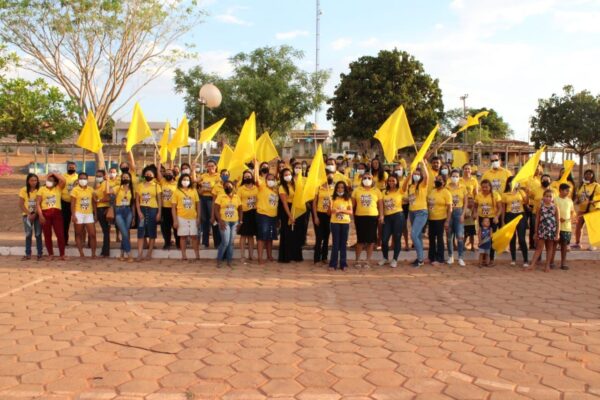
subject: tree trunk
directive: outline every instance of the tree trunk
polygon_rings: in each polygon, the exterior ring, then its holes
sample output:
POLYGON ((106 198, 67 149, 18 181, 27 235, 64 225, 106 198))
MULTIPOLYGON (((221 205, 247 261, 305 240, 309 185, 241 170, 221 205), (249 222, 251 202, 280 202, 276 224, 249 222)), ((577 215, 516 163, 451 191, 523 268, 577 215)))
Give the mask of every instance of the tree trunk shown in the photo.
POLYGON ((584 153, 578 153, 579 155, 579 184, 581 185, 583 182, 584 159, 585 155, 584 153))

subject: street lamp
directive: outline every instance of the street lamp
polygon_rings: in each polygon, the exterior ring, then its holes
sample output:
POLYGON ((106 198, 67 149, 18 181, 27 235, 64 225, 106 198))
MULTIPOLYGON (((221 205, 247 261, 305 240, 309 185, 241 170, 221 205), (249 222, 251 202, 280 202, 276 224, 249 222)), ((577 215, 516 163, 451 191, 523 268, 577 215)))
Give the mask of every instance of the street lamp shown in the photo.
MULTIPOLYGON (((196 132, 196 154, 200 151, 199 132, 202 132, 204 129, 204 114, 205 106, 210 109, 218 107, 221 103, 222 99, 222 95, 220 91, 216 86, 211 83, 207 83, 202 86, 199 91, 199 101, 201 109, 200 122, 200 130, 196 132)), ((202 150, 201 157, 201 164, 204 165, 204 153, 202 150)))

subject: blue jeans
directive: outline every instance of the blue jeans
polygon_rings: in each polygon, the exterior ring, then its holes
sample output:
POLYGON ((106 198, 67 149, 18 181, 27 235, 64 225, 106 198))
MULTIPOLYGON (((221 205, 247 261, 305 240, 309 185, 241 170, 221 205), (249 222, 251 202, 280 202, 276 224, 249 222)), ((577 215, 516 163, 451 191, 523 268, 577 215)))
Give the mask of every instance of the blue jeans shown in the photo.
POLYGON ((37 218, 32 222, 29 221, 27 216, 22 216, 23 221, 25 234, 25 253, 29 258, 32 254, 32 237, 35 233, 37 255, 42 257, 43 251, 42 232, 41 225, 38 218, 37 218))
POLYGON ((384 217, 384 222, 382 234, 382 252, 384 260, 388 260, 389 242, 390 237, 393 237, 394 244, 393 253, 393 259, 397 261, 401 248, 401 238, 405 223, 405 218, 403 213, 401 210, 400 212, 390 215, 384 217))
POLYGON ((422 262, 424 258, 424 249, 422 237, 422 233, 424 228, 427 223, 428 219, 428 210, 419 210, 417 211, 409 211, 409 218, 411 222, 411 239, 414 244, 417 254, 417 260, 422 262))
POLYGON ((133 214, 132 210, 130 206, 119 206, 115 208, 115 223, 118 229, 121 234, 121 249, 124 253, 128 253, 131 251, 130 236, 130 229, 133 218, 133 214))
POLYGON ((339 264, 342 269, 347 268, 347 245, 349 230, 349 224, 331 223, 330 228, 332 239, 332 249, 329 266, 334 268, 338 268, 338 257, 339 259, 339 264))
POLYGON ((211 228, 212 231, 214 246, 217 247, 220 245, 220 234, 218 225, 210 227, 212 226, 210 221, 212 214, 213 199, 209 196, 200 196, 201 220, 201 227, 200 225, 201 241, 202 245, 209 247, 209 239, 211 228))
POLYGON ((449 224, 449 228, 447 238, 447 243, 448 253, 449 257, 453 257, 453 242, 455 237, 456 237, 458 249, 458 258, 462 259, 464 251, 464 223, 460 223, 460 219, 463 213, 463 208, 456 208, 458 209, 453 209, 450 220, 449 224))
POLYGON ((231 262, 233 256, 234 242, 236 234, 236 230, 237 222, 224 222, 225 228, 220 230, 221 240, 218 249, 217 261, 222 261, 225 255, 227 262, 231 262))

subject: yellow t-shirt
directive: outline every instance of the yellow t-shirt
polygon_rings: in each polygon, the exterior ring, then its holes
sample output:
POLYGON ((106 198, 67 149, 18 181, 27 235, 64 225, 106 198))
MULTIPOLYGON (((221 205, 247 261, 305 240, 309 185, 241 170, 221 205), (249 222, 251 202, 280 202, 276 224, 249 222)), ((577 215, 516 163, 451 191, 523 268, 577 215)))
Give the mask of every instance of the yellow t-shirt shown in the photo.
POLYGON ((560 218, 566 220, 563 222, 559 221, 560 231, 571 232, 572 230, 572 226, 571 215, 574 210, 574 206, 573 202, 569 197, 563 198, 559 197, 554 198, 555 204, 558 206, 560 218))
POLYGON ((154 208, 158 208, 158 203, 157 198, 161 195, 162 191, 160 185, 154 181, 150 182, 151 183, 145 182, 141 183, 136 186, 136 194, 139 198, 140 206, 145 207, 154 208))
POLYGON ((382 180, 379 180, 377 173, 373 175, 373 187, 377 188, 381 191, 385 190, 388 177, 388 173, 384 171, 383 178, 382 180))
POLYGON ((107 201, 100 201, 105 198, 107 193, 107 182, 103 182, 98 185, 96 189, 94 189, 94 194, 96 198, 97 202, 97 207, 100 208, 106 208, 110 206, 110 203, 107 201))
POLYGON ((220 205, 219 210, 220 218, 226 222, 238 222, 239 220, 238 208, 241 206, 241 202, 240 198, 237 194, 233 194, 229 196, 225 194, 220 196, 216 200, 216 204, 220 205))
POLYGON ((184 219, 191 220, 195 220, 198 216, 197 211, 197 207, 199 200, 199 196, 197 191, 193 188, 178 188, 172 195, 171 200, 171 204, 176 206, 177 216, 184 219))
POLYGON ((425 185, 420 185, 418 191, 415 184, 410 184, 408 188, 409 211, 414 211, 427 210, 428 206, 427 205, 427 194, 428 190, 425 185))
POLYGON ((50 188, 43 186, 45 187, 41 187, 37 194, 38 197, 41 197, 41 206, 42 210, 47 210, 53 208, 61 210, 61 198, 62 190, 57 186, 52 187, 54 188, 50 188))
POLYGON ((479 184, 477 180, 474 176, 469 177, 471 178, 466 179, 462 176, 459 180, 459 185, 464 185, 467 190, 468 196, 474 198, 476 188, 478 191, 479 187, 479 184))
POLYGON ((357 173, 355 173, 352 183, 352 188, 353 190, 361 186, 362 176, 357 173))
POLYGON ((525 198, 519 189, 518 191, 514 192, 507 192, 503 193, 501 197, 501 201, 504 205, 506 213, 511 213, 515 214, 524 212, 524 206, 525 198))
POLYGON ((200 195, 204 197, 212 197, 212 190, 216 183, 221 181, 220 174, 216 172, 212 174, 207 173, 203 173, 200 178, 198 185, 198 190, 200 191, 200 195))
POLYGON ((544 188, 540 186, 540 187, 533 190, 529 195, 530 204, 534 205, 533 206, 533 213, 536 214, 540 208, 543 197, 544 192, 548 189, 552 190, 554 195, 554 198, 558 197, 558 191, 555 189, 548 188, 544 188))
POLYGON ((271 217, 276 217, 278 209, 279 197, 276 188, 270 189, 266 185, 262 185, 258 187, 257 202, 257 213, 263 215, 271 217))
POLYGON ((504 192, 506 184, 508 177, 513 176, 511 172, 504 168, 500 168, 496 170, 492 168, 484 173, 482 180, 488 179, 491 183, 492 191, 501 193, 504 192))
POLYGON ((321 186, 319 187, 317 196, 317 212, 322 213, 328 213, 330 208, 334 189, 334 185, 329 186, 329 185, 321 186))
POLYGON ((478 206, 478 216, 481 217, 493 218, 497 216, 498 203, 501 202, 501 195, 497 192, 492 192, 491 194, 485 195, 481 192, 475 197, 475 202, 478 206))
MULTIPOLYGON (((577 192, 577 196, 576 198, 578 202, 577 206, 579 212, 585 212, 587 208, 589 201, 594 197, 600 193, 600 187, 598 187, 598 183, 595 182, 582 185, 577 192)), ((593 207, 590 207, 590 211, 593 210, 593 207)))
POLYGON ((371 188, 367 189, 362 186, 357 188, 353 191, 352 196, 356 203, 355 216, 379 216, 378 201, 383 199, 383 196, 380 190, 376 188, 371 188))
POLYGON ((445 188, 451 193, 452 197, 452 202, 453 208, 463 208, 465 196, 468 196, 469 193, 467 187, 459 183, 455 187, 449 183, 445 188))
POLYGON ((216 182, 212 188, 211 193, 213 197, 215 200, 220 196, 225 194, 223 186, 223 182, 220 180, 217 182, 216 182))
POLYGON ((288 184, 289 195, 288 192, 287 194, 284 187, 283 186, 279 186, 279 194, 286 194, 287 196, 287 203, 290 204, 294 201, 293 200, 295 192, 295 188, 290 184, 288 184))
POLYGON ((77 184, 78 179, 78 175, 79 174, 75 173, 71 175, 67 174, 63 175, 64 178, 66 182, 65 186, 62 191, 61 196, 62 200, 66 202, 70 202, 71 200, 71 192, 73 189, 77 184))
MULTIPOLYGON (((19 193, 19 197, 25 201, 25 205, 30 213, 35 213, 36 211, 36 202, 38 190, 32 190, 28 195, 27 191, 27 187, 24 187, 20 189, 19 193)), ((22 213, 22 215, 26 215, 28 214, 22 213)))
POLYGON ((392 215, 403 211, 402 207, 403 199, 403 194, 400 189, 398 189, 392 192, 386 190, 383 194, 383 208, 385 216, 392 215))
POLYGON ((115 189, 115 206, 119 207, 123 206, 127 207, 131 205, 132 195, 132 194, 131 190, 125 190, 120 186, 115 189))
POLYGON ((84 188, 78 185, 71 190, 71 200, 76 201, 75 206, 75 211, 82 214, 93 214, 93 201, 94 191, 89 185, 84 188))
POLYGON ((448 206, 452 204, 452 194, 445 187, 439 190, 435 189, 430 192, 427 198, 429 214, 429 220, 442 220, 448 218, 448 206))
POLYGON ((109 185, 113 190, 115 193, 117 187, 120 186, 121 180, 120 182, 120 177, 113 178, 115 179, 108 178, 109 185))
POLYGON ((162 208, 172 208, 172 198, 174 193, 177 189, 177 183, 174 179, 170 182, 163 178, 160 182, 160 184, 162 191, 162 208))
POLYGON ((237 189, 237 193, 239 196, 241 201, 242 209, 244 212, 256 209, 257 203, 258 188, 256 185, 252 185, 249 189, 246 185, 242 185, 237 189))
POLYGON ((332 201, 331 208, 332 215, 330 221, 333 224, 348 224, 352 221, 349 214, 341 213, 336 212, 336 210, 346 210, 348 209, 352 210, 352 203, 350 199, 346 200, 339 197, 332 201))

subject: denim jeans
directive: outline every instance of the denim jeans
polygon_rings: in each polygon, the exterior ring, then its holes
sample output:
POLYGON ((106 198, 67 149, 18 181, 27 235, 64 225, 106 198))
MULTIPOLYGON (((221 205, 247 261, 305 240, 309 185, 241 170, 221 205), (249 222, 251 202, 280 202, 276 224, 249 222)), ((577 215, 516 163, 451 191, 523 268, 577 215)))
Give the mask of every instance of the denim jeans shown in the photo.
POLYGON ((394 244, 393 253, 393 260, 397 260, 401 249, 401 237, 406 221, 403 213, 401 210, 400 212, 390 215, 384 217, 384 222, 382 234, 382 252, 384 260, 388 260, 389 244, 390 237, 393 237, 394 244))
POLYGON ((453 257, 454 244, 454 237, 457 241, 458 253, 458 258, 461 259, 463 258, 464 248, 464 223, 460 223, 460 219, 463 213, 463 208, 455 208, 452 212, 449 224, 449 228, 447 238, 447 245, 448 253, 449 257, 453 257))
POLYGON ((233 257, 234 243, 236 234, 236 230, 237 222, 224 222, 225 228, 220 230, 221 241, 218 248, 217 260, 222 261, 225 255, 225 259, 230 263, 233 257))
POLYGON ((128 253, 131 251, 130 234, 130 229, 133 217, 132 207, 128 206, 119 206, 115 208, 115 223, 118 229, 121 234, 121 249, 124 253, 128 253))
MULTIPOLYGON (((525 263, 529 262, 528 261, 528 250, 526 238, 527 220, 524 218, 522 218, 517 225, 516 232, 513 236, 510 242, 510 249, 511 257, 512 261, 516 261, 516 243, 518 237, 519 246, 525 263)), ((504 223, 506 224, 518 217, 519 215, 523 215, 523 213, 506 213, 505 216, 504 223)))
POLYGON ((428 257, 431 262, 445 263, 444 254, 444 235, 445 225, 446 219, 441 219, 439 220, 429 220, 428 229, 429 246, 428 257))
POLYGON ((102 231, 103 237, 101 256, 110 256, 110 225, 106 217, 107 212, 109 209, 109 207, 98 207, 97 209, 98 221, 102 231))
POLYGON ((157 229, 158 221, 156 220, 158 213, 159 209, 145 206, 141 206, 140 208, 143 218, 138 221, 137 239, 142 239, 147 238, 152 239, 156 239, 157 235, 157 229))
POLYGON ((350 224, 332 223, 330 227, 332 238, 332 249, 329 266, 334 268, 338 268, 338 258, 339 260, 339 266, 343 269, 347 267, 347 244, 350 224))
POLYGON ((424 258, 424 248, 423 244, 422 235, 423 230, 427 223, 428 217, 428 210, 419 210, 417 211, 409 211, 409 218, 411 222, 411 239, 414 244, 417 254, 417 260, 422 262, 424 258))
POLYGON ((28 216, 23 216, 23 220, 25 235, 25 252, 26 256, 32 256, 32 237, 35 233, 37 255, 41 257, 43 253, 42 230, 41 225, 38 218, 37 218, 32 222, 29 221, 28 216))
POLYGON ((210 231, 212 227, 213 242, 215 247, 218 247, 220 243, 220 233, 218 225, 211 226, 211 222, 210 221, 212 214, 213 199, 209 196, 200 196, 201 218, 201 224, 200 228, 201 236, 201 242, 203 246, 209 247, 209 241, 210 231))

